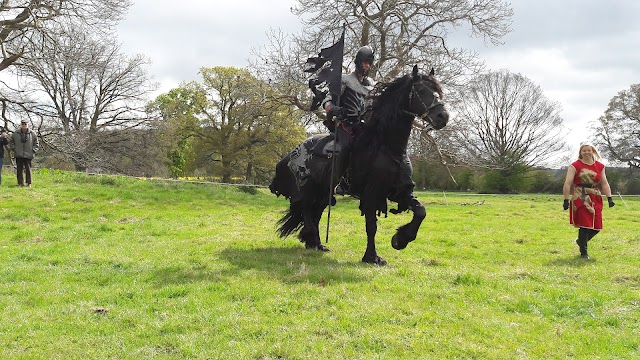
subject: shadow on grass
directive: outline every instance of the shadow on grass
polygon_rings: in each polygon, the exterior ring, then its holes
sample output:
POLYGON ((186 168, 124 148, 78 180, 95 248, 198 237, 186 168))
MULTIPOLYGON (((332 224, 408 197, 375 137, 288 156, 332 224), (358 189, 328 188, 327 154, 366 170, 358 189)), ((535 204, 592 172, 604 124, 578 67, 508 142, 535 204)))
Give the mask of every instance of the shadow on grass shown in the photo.
POLYGON ((202 267, 194 268, 190 268, 175 266, 171 266, 158 269, 152 272, 151 281, 159 287, 163 287, 169 284, 183 284, 208 281, 206 282, 220 282, 225 278, 219 273, 213 272, 210 268, 202 267))
POLYGON ((229 278, 256 277, 255 272, 260 272, 259 276, 288 284, 303 283, 352 283, 372 280, 362 270, 373 267, 372 265, 355 262, 337 262, 330 254, 308 250, 301 247, 276 247, 245 249, 229 248, 222 250, 219 254, 220 262, 211 266, 205 264, 194 267, 184 266, 170 266, 156 269, 151 277, 152 281, 162 287, 168 284, 185 284, 197 282, 207 282, 216 283, 227 282, 229 278))
POLYGON ((592 265, 597 261, 592 258, 590 260, 586 260, 582 258, 578 255, 570 257, 554 259, 548 262, 549 266, 572 267, 582 267, 592 265))
POLYGON ((232 266, 224 272, 231 276, 240 276, 250 270, 262 272, 268 277, 284 283, 318 282, 347 283, 366 281, 371 281, 361 270, 372 267, 371 265, 353 262, 339 262, 326 253, 306 249, 301 245, 297 247, 276 247, 245 249, 226 249, 221 252, 220 256, 232 266))

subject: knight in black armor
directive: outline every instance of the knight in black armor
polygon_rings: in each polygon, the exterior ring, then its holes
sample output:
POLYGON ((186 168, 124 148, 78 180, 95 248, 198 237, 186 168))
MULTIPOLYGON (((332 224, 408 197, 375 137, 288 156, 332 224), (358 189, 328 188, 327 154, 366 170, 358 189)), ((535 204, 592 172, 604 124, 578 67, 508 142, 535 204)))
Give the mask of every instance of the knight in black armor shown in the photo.
POLYGON ((343 74, 341 84, 340 106, 333 103, 330 92, 321 104, 327 113, 327 118, 323 123, 335 136, 341 147, 337 165, 339 173, 343 174, 341 181, 336 187, 336 193, 342 195, 348 193, 348 175, 344 173, 348 166, 354 137, 360 126, 365 108, 366 97, 373 88, 374 82, 368 75, 374 60, 373 50, 368 46, 362 46, 357 53, 355 59, 356 70, 349 74, 343 74))
MULTIPOLYGON (((366 105, 366 98, 375 85, 373 80, 368 75, 374 60, 374 54, 370 46, 363 46, 358 50, 355 59, 356 70, 349 74, 343 74, 340 101, 340 106, 333 105, 331 94, 327 95, 322 104, 327 113, 327 118, 323 123, 336 137, 341 149, 338 158, 338 172, 343 175, 334 192, 340 195, 348 194, 350 185, 348 169, 354 137, 358 131, 366 105)), ((400 164, 400 172, 395 193, 390 195, 390 199, 398 203, 398 211, 404 211, 414 204, 413 190, 415 185, 412 179, 412 167, 409 156, 405 153, 400 164)))

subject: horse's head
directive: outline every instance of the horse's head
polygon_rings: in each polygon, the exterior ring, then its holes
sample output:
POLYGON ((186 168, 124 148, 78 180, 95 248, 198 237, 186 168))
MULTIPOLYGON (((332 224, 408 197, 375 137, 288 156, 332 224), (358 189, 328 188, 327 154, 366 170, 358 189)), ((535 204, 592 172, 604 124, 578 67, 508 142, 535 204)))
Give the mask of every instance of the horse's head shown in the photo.
POLYGON ((437 130, 441 129, 446 126, 449 118, 449 114, 441 100, 443 95, 441 86, 434 76, 434 71, 433 67, 428 75, 419 75, 417 65, 413 67, 412 78, 412 83, 407 112, 427 123, 426 126, 431 127, 437 130))

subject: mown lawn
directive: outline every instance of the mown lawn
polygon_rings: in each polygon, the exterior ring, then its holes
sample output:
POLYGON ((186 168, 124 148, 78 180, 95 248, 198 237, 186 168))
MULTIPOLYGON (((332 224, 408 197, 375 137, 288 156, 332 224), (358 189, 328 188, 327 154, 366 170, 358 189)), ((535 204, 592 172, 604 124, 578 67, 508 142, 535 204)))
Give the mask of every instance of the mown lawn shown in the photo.
POLYGON ((409 214, 393 215, 379 220, 378 251, 390 264, 384 268, 359 263, 365 248, 364 222, 352 198, 340 198, 333 210, 329 253, 307 252, 295 238, 278 239, 273 227, 288 203, 264 189, 86 175, 44 170, 34 174, 34 189, 15 188, 15 179, 5 172, 0 197, 0 358, 47 359, 184 359, 365 359, 474 358, 479 359, 640 358, 640 229, 640 198, 616 199, 617 207, 605 210, 605 229, 590 244, 590 262, 579 258, 575 232, 562 209, 562 196, 535 195, 503 196, 442 193, 418 193, 427 207, 427 216, 417 240, 402 251, 392 249, 389 242, 395 228, 409 220, 409 214))

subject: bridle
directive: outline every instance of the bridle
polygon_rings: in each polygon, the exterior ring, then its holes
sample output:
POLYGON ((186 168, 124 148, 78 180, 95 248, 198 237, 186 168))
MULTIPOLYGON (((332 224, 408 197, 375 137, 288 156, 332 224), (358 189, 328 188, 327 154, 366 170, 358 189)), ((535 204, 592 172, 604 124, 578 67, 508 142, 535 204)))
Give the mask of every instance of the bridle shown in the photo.
POLYGON ((409 104, 412 104, 415 96, 418 99, 424 109, 425 112, 421 114, 411 112, 403 109, 403 112, 414 117, 420 118, 422 120, 428 122, 429 126, 435 129, 436 127, 433 120, 429 115, 429 112, 434 108, 440 105, 445 105, 440 101, 439 96, 433 95, 433 100, 429 106, 426 105, 421 98, 415 95, 416 90, 415 87, 416 81, 412 85, 411 91, 409 95, 409 104))

